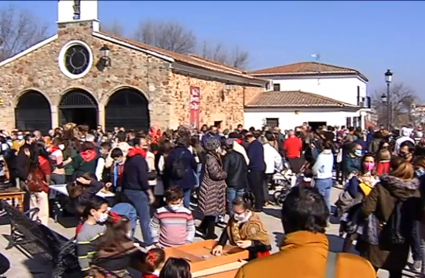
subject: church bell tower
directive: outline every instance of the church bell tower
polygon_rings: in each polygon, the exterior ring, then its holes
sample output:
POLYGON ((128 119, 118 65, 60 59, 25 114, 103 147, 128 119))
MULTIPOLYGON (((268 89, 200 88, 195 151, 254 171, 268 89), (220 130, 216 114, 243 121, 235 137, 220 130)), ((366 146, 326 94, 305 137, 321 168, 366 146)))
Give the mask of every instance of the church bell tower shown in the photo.
POLYGON ((58 19, 57 23, 66 23, 86 21, 92 21, 93 25, 93 31, 99 31, 98 6, 98 0, 58 0, 58 19))

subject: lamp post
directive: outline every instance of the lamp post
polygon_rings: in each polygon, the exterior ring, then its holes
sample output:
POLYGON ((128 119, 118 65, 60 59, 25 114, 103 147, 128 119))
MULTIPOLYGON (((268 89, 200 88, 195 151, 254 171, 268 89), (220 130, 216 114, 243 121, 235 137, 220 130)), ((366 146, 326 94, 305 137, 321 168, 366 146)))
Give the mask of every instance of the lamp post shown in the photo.
MULTIPOLYGON (((382 115, 387 114, 384 112, 388 112, 388 109, 385 108, 389 107, 387 105, 387 96, 386 94, 382 94, 381 96, 381 100, 384 106, 382 108, 382 115)), ((388 126, 388 123, 389 119, 387 118, 385 122, 386 126, 388 126)), ((382 125, 382 122, 381 123, 382 125)))
POLYGON ((392 76, 393 74, 389 68, 385 73, 385 81, 387 84, 387 128, 389 131, 391 125, 392 117, 391 108, 392 110, 391 99, 390 88, 390 84, 392 81, 392 76))

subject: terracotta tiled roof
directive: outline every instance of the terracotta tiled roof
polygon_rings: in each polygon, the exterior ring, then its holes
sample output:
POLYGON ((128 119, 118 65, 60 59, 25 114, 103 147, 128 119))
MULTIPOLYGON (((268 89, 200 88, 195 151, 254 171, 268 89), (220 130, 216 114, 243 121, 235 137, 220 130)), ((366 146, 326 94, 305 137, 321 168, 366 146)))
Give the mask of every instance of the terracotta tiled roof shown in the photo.
POLYGON ((337 75, 352 74, 356 74, 363 78, 364 80, 368 81, 368 79, 361 73, 355 69, 337 66, 322 63, 314 62, 299 62, 301 63, 296 63, 269 68, 257 70, 249 72, 249 74, 256 76, 291 75, 295 76, 306 75, 337 75))
POLYGON ((213 61, 191 54, 187 55, 181 54, 166 50, 153 46, 129 39, 113 35, 108 33, 102 32, 96 32, 103 35, 135 46, 141 48, 161 54, 170 57, 179 62, 185 63, 192 66, 206 69, 218 72, 235 75, 255 80, 261 80, 266 82, 266 80, 261 79, 248 74, 245 70, 243 70, 229 66, 213 61))
POLYGON ((300 91, 267 91, 258 94, 244 106, 253 108, 257 107, 260 108, 269 108, 278 107, 282 108, 289 107, 353 107, 353 108, 358 106, 343 102, 317 94, 300 91))

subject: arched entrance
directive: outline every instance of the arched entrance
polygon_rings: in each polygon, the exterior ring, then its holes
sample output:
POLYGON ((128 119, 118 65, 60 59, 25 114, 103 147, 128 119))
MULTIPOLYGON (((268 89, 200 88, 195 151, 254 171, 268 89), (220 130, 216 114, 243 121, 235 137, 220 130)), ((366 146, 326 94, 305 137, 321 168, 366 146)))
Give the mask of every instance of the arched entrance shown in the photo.
POLYGON ((30 130, 28 131, 39 130, 45 134, 52 127, 51 114, 51 108, 49 102, 44 95, 36 91, 28 91, 21 96, 15 109, 15 125, 17 129, 24 130, 30 130))
POLYGON ((127 129, 142 130, 148 131, 150 124, 150 118, 148 106, 148 101, 144 95, 139 91, 135 89, 121 89, 116 92, 110 97, 105 109, 105 120, 106 130, 112 130, 116 126, 123 127, 127 129))
POLYGON ((72 122, 78 125, 88 125, 91 129, 96 129, 98 124, 98 106, 96 101, 94 97, 89 93, 83 90, 77 89, 69 92, 65 94, 62 98, 59 106, 60 116, 60 124, 63 125, 67 123, 72 122))

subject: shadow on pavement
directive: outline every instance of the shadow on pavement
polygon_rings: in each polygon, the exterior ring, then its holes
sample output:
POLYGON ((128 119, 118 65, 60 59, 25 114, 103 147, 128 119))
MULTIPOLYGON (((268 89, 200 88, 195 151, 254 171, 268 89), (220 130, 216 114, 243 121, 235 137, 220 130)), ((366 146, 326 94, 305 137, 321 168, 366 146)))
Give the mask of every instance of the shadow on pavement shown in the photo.
POLYGON ((33 278, 42 278, 51 277, 52 275, 52 265, 51 261, 46 258, 42 256, 34 256, 34 257, 24 260, 22 263, 28 270, 33 278))
POLYGON ((263 208, 263 212, 267 215, 275 217, 279 219, 281 218, 281 209, 275 208, 263 208))

